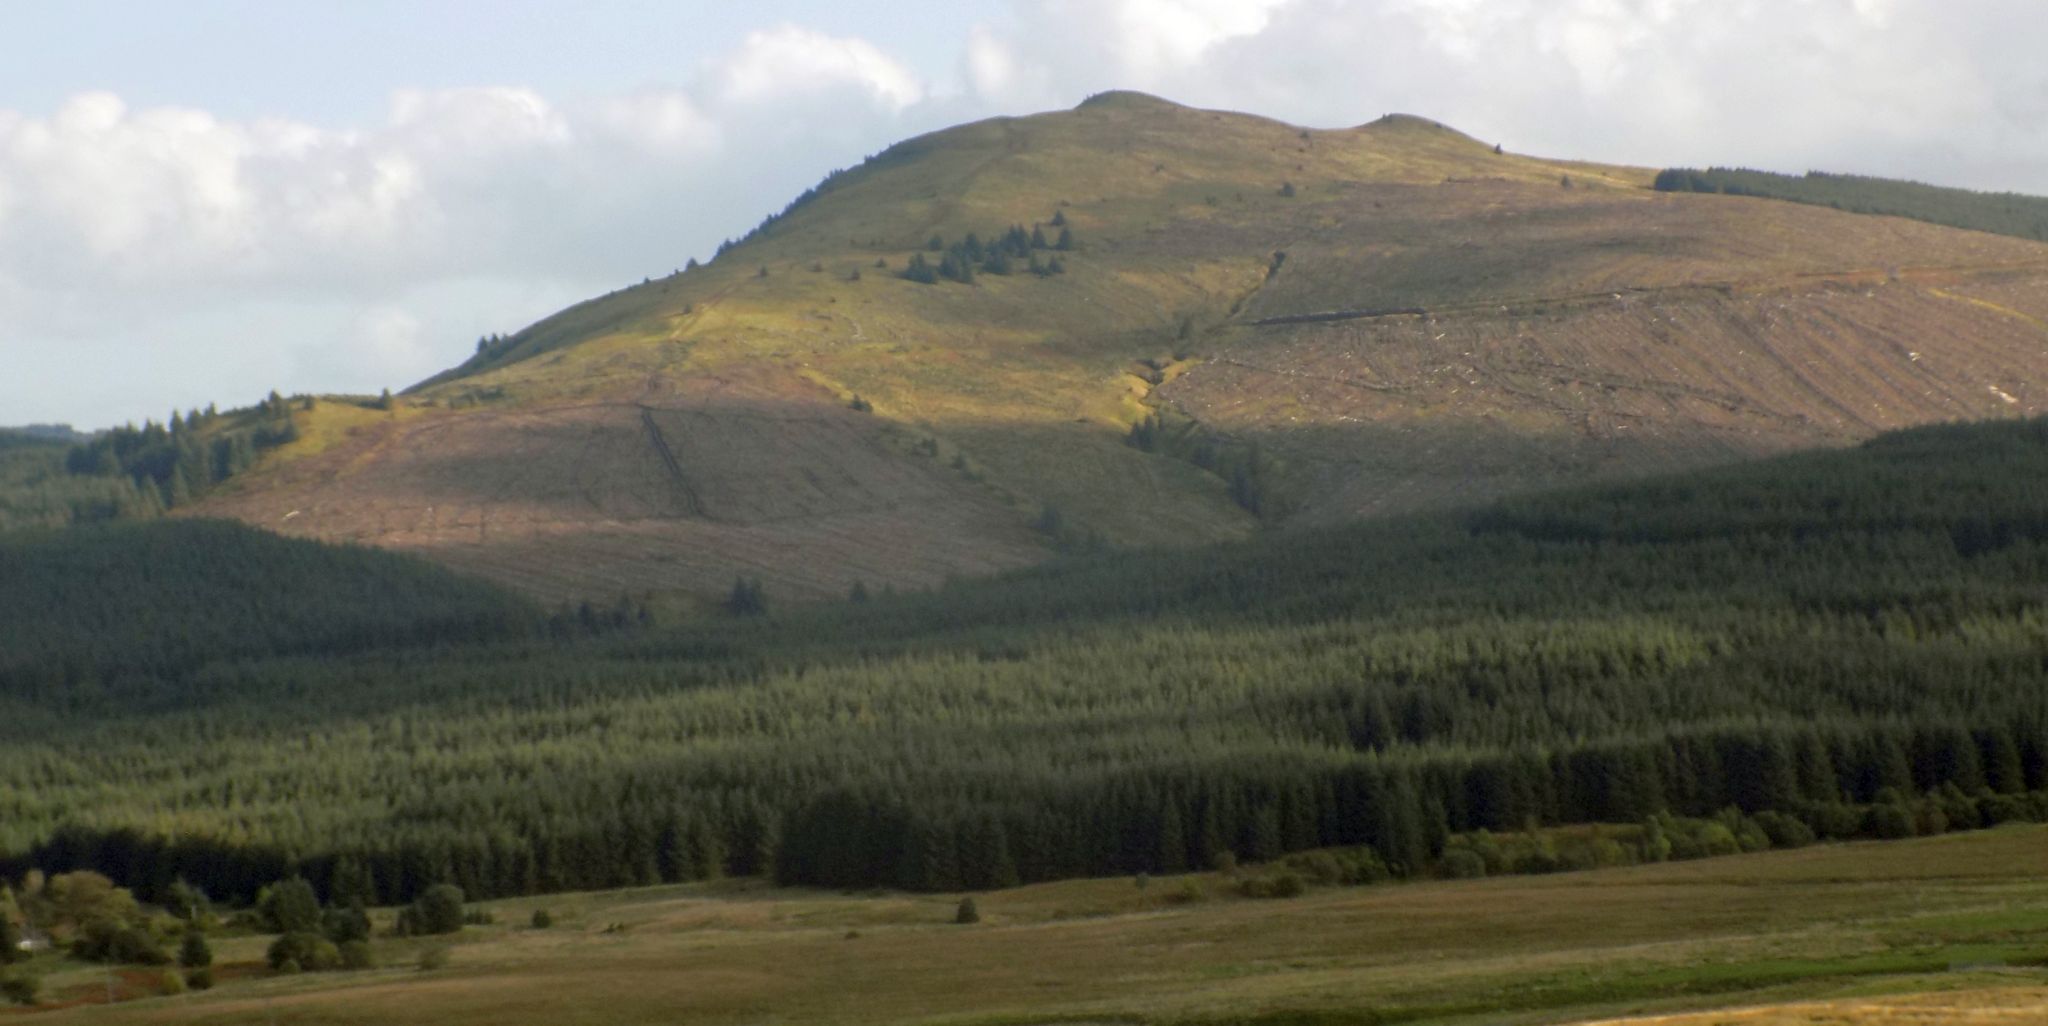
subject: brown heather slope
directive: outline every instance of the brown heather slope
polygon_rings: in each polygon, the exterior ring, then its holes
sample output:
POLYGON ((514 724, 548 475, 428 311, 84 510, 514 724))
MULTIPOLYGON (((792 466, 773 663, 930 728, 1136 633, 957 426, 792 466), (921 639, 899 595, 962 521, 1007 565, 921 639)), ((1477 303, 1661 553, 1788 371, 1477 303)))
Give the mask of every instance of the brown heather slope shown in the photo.
POLYGON ((1216 472, 1125 444, 1130 426, 1154 414, 1232 450, 1263 453, 1268 520, 1303 523, 1451 504, 1524 489, 1846 443, 1907 423, 2043 413, 2048 400, 2048 245, 1766 200, 1650 192, 1648 173, 1508 155, 1431 122, 1394 116, 1350 130, 1308 131, 1249 115, 1193 110, 1135 94, 1108 94, 1069 111, 966 125, 905 142, 851 171, 712 264, 573 307, 414 390, 389 414, 331 401, 300 415, 303 438, 198 508, 290 533, 405 548, 557 600, 665 590, 715 596, 737 575, 761 576, 773 596, 841 595, 854 580, 910 586, 1044 559, 1054 546, 1032 523, 1048 504, 1073 528, 1131 545, 1236 537, 1259 526, 1216 472), (983 275, 973 284, 916 285, 896 275, 925 240, 1049 223, 1059 213, 1077 236, 1065 276, 983 275))

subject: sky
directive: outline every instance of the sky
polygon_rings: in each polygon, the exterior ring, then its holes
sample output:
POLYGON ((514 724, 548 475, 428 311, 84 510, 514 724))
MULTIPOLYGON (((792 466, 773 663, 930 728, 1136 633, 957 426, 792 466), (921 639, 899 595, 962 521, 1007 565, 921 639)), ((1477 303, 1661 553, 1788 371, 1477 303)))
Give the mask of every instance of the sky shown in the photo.
POLYGON ((1393 111, 1425 115, 1519 152, 1651 166, 1720 165, 1848 171, 2048 195, 2048 4, 2032 0, 959 0, 949 2, 538 0, 182 0, 178 3, 0 0, 0 424, 58 422, 97 428, 205 405, 242 406, 269 392, 367 392, 401 388, 465 358, 484 333, 508 333, 569 304, 704 258, 825 175, 909 136, 971 119, 1068 107, 1105 88, 1139 89, 1197 106, 1244 110, 1314 127, 1348 127, 1393 111))

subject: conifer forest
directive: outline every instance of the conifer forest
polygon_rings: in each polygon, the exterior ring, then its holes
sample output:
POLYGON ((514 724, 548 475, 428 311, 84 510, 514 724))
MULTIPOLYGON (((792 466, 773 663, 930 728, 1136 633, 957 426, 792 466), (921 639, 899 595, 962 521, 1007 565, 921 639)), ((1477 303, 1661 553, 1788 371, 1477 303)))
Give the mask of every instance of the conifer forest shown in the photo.
MULTIPOLYGON (((1272 534, 1215 548, 1077 553, 1048 566, 936 589, 797 605, 757 591, 748 609, 679 623, 651 622, 631 601, 551 610, 398 555, 284 539, 222 523, 174 518, 0 534, 0 877, 91 868, 155 903, 186 886, 235 904, 296 873, 324 899, 403 904, 445 884, 481 898, 759 873, 793 884, 962 891, 1074 876, 1174 871, 1338 846, 1392 876, 1446 871, 1468 859, 1474 832, 1587 822, 1641 825, 1640 858, 1664 857, 1672 819, 1716 819, 1747 844, 1939 833, 2048 814, 2048 421, 2009 421, 1894 432, 1862 445, 1691 474, 1516 498, 1473 511, 1272 534)), ((90 459, 129 460, 116 439, 90 459)))

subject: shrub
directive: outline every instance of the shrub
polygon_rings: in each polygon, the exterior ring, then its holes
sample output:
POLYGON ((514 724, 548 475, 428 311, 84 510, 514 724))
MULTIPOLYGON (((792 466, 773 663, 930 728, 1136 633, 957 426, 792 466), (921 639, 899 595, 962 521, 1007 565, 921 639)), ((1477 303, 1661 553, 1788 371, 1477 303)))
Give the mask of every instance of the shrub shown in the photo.
POLYGON ((178 965, 188 969, 204 968, 211 965, 213 958, 212 952, 203 932, 195 927, 189 927, 185 932, 181 943, 178 958, 178 965))
POLYGON ((1674 844, 1670 838, 1663 818, 1653 816, 1643 823, 1639 853, 1641 860, 1647 863, 1654 863, 1666 861, 1674 857, 1674 844))
POLYGON ((1754 852, 1766 850, 1773 846, 1768 834, 1755 820, 1744 817, 1733 831, 1735 837, 1742 852, 1754 852))
POLYGON ((257 899, 257 914, 265 932, 281 934, 299 932, 315 932, 320 930, 321 910, 319 901, 310 883, 302 878, 295 877, 271 885, 262 890, 257 899))
POLYGON ((2006 795, 1986 795, 1977 800, 1978 817, 1985 826, 1992 826, 2027 819, 2029 810, 2026 802, 2018 796, 2006 795))
POLYGON ((458 887, 446 883, 429 888, 400 913, 398 927, 401 935, 438 935, 458 932, 464 924, 463 891, 458 887))
POLYGON ((1669 837, 1672 845, 1671 858, 1683 860, 1739 853, 1742 848, 1734 833, 1725 825, 1719 821, 1673 820, 1669 823, 1669 837))
POLYGON ((1292 856, 1286 859, 1286 865, 1310 881, 1327 886, 1344 882, 1344 868, 1335 855, 1326 851, 1315 851, 1292 856))
POLYGON ((553 924, 552 915, 545 909, 535 909, 530 920, 531 927, 535 929, 549 929, 553 924))
POLYGON ((186 993, 188 988, 185 978, 178 972, 174 970, 166 970, 162 975, 159 982, 159 988, 161 993, 166 996, 176 996, 186 993))
POLYGON ((1487 876, 1487 867, 1485 859, 1476 852, 1463 849, 1452 849, 1445 852, 1440 865, 1443 876, 1450 879, 1477 879, 1487 876))
POLYGON ((359 970, 374 968, 376 964, 373 949, 367 940, 356 939, 344 942, 338 946, 339 966, 344 969, 359 970))
POLYGON ((1948 831, 1950 823, 1946 814, 1938 801, 1930 799, 1915 804, 1911 808, 1914 830, 1919 836, 1936 836, 1948 831))
POLYGON ((289 973, 304 970, 323 970, 335 968, 340 964, 340 954, 337 946, 320 934, 306 931, 296 931, 282 935, 269 946, 266 955, 268 964, 275 970, 289 973))
POLYGON ((1912 810, 1899 803, 1881 803, 1870 807, 1864 817, 1864 832, 1874 837, 1885 839, 1905 838, 1914 836, 1915 826, 1912 810))
POLYGON ((443 946, 434 946, 422 950, 419 955, 417 965, 420 971, 434 971, 447 967, 451 960, 450 950, 443 946))
POLYGON ((1599 836, 1588 841, 1579 851, 1588 868, 1599 868, 1632 865, 1636 862, 1635 853, 1612 837, 1599 836))
POLYGON ((0 995, 16 1005, 31 1006, 37 1004, 40 998, 41 984, 40 978, 27 972, 13 972, 0 977, 0 995))
POLYGON ((192 922, 201 922, 211 916, 211 901, 204 892, 181 878, 172 883, 164 903, 166 910, 175 917, 192 922))
POLYGON ((980 916, 976 902, 972 896, 962 898, 957 907, 954 922, 958 924, 972 924, 980 922, 980 916))
POLYGON ((202 967, 188 971, 185 975, 185 981, 189 989, 196 991, 203 991, 211 989, 214 984, 214 978, 210 968, 202 967))
POLYGON ((1260 898, 1289 898, 1301 896, 1306 890, 1306 883, 1301 875, 1291 870, 1283 870, 1273 874, 1248 877, 1239 884, 1240 891, 1245 897, 1260 898))
POLYGON ((162 949, 155 937, 144 928, 112 921, 101 920, 88 923, 72 945, 73 954, 82 960, 154 966, 167 965, 172 959, 162 949))
POLYGON ((1777 848, 1794 848, 1808 846, 1818 840, 1815 831, 1805 823, 1791 816, 1773 811, 1763 811, 1754 816, 1755 825, 1767 836, 1771 846, 1777 848))
POLYGON ((1392 871, 1378 852, 1368 846, 1359 846, 1342 859, 1345 867, 1345 877, 1341 882, 1350 885, 1360 885, 1382 883, 1392 878, 1392 871))
POLYGON ((1858 807, 1838 802, 1830 802, 1816 806, 1807 811, 1807 821, 1818 836, 1830 839, 1844 839, 1858 836, 1864 829, 1864 814, 1858 807))
POLYGON ((1941 787, 1936 800, 1947 822, 1947 829, 1954 831, 1979 829, 1984 825, 1979 815, 1977 801, 1961 792, 1952 782, 1941 787))
POLYGON ((354 941, 368 940, 371 932, 371 924, 367 913, 359 906, 343 909, 329 909, 322 915, 322 931, 327 939, 338 945, 354 941))

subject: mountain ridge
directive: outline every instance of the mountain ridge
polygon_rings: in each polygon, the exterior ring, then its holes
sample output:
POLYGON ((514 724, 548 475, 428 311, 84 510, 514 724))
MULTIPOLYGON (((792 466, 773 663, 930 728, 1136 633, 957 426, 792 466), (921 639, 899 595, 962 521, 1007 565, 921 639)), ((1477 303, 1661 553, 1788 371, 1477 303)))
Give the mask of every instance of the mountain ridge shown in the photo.
POLYGON ((378 411, 330 401, 299 417, 302 437, 193 510, 313 537, 405 548, 556 601, 667 591, 714 601, 737 576, 794 599, 844 595, 853 584, 913 586, 1034 562, 1077 544, 1157 545, 1222 540, 1264 528, 1455 505, 1547 486, 1852 442, 1893 426, 2043 412, 2048 323, 2048 246, 1921 224, 1734 197, 1654 192, 1654 173, 1509 154, 1424 118, 1395 114, 1350 129, 1318 130, 1116 92, 1063 111, 969 123, 907 140, 829 178, 709 263, 576 305, 490 346, 378 411), (981 268, 970 283, 905 281, 905 265, 989 246, 1014 231, 1045 236, 1008 275, 981 268), (1057 255, 1065 274, 1026 274, 1020 265, 1057 255))

